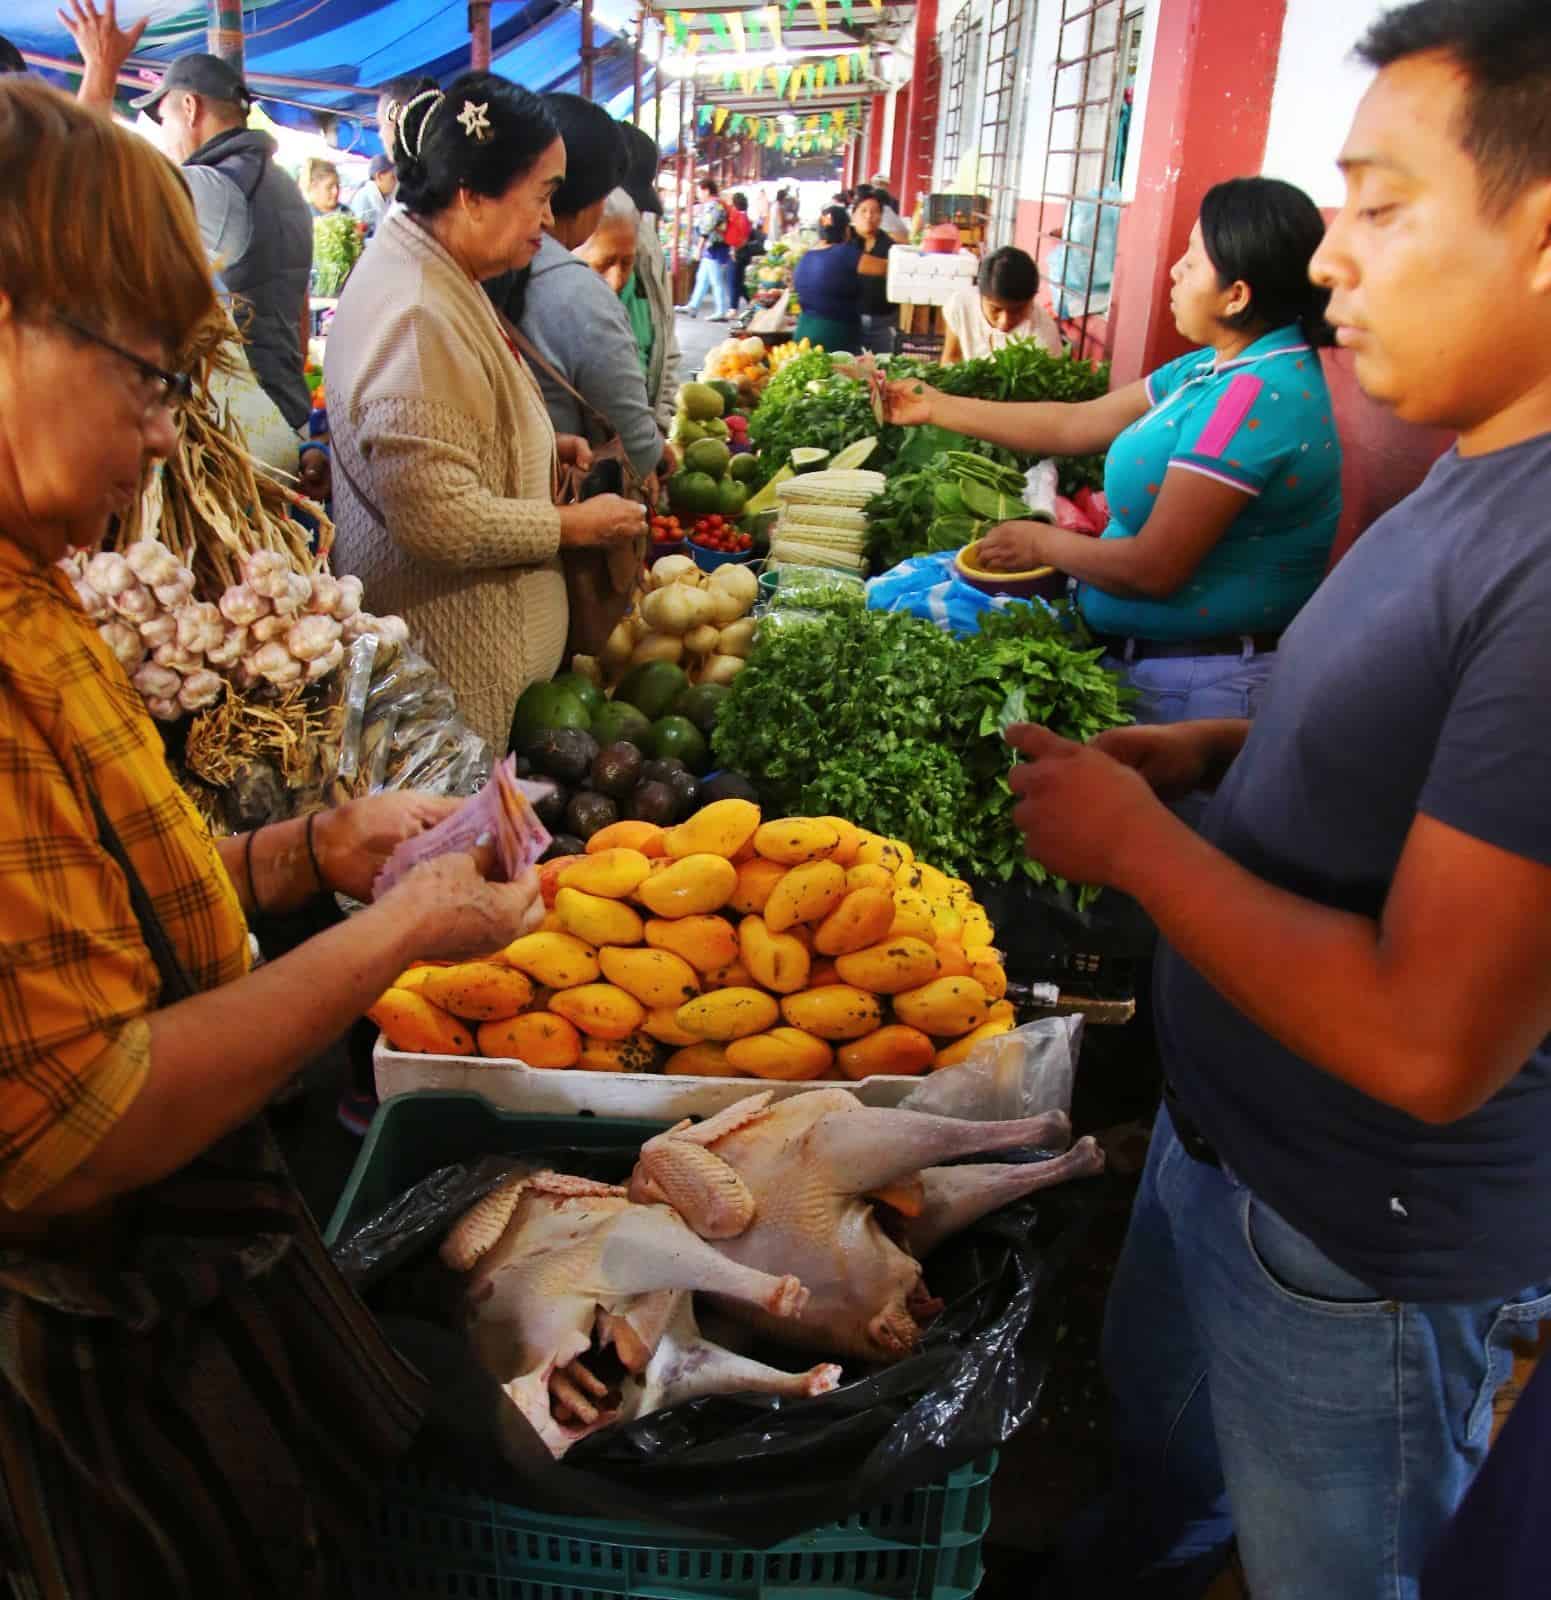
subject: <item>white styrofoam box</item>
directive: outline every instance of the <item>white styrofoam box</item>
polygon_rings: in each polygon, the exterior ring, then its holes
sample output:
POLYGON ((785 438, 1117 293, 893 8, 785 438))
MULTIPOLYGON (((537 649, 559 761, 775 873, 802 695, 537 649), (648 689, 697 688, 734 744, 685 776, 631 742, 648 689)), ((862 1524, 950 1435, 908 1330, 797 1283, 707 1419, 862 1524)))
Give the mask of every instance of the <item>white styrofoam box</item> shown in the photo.
POLYGON ((396 1052, 379 1039, 374 1055, 376 1087, 380 1099, 403 1093, 434 1091, 473 1091, 501 1110, 560 1115, 587 1113, 607 1117, 676 1120, 710 1115, 751 1095, 769 1089, 778 1099, 815 1089, 846 1088, 868 1105, 894 1106, 922 1082, 921 1077, 877 1076, 858 1081, 835 1079, 787 1082, 749 1077, 725 1078, 596 1072, 566 1069, 535 1069, 519 1061, 396 1052))
POLYGON ((897 304, 942 304, 963 280, 973 277, 978 265, 976 257, 965 251, 954 254, 929 254, 908 247, 896 246, 889 252, 886 292, 890 300, 897 304))

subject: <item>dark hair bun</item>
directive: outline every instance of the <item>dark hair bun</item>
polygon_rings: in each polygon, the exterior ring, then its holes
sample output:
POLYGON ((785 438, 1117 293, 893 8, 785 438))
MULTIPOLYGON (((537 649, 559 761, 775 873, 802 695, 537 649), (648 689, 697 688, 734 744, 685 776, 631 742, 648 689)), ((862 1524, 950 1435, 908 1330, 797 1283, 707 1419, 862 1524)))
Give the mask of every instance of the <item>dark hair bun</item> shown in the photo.
POLYGON ((1309 267, 1325 233, 1324 219, 1310 197, 1298 187, 1277 179, 1251 177, 1228 180, 1209 189, 1203 199, 1199 216, 1204 246, 1224 288, 1239 280, 1250 288, 1251 303, 1227 322, 1238 330, 1259 327, 1269 330, 1296 323, 1316 348, 1333 343, 1333 333, 1324 317, 1331 292, 1310 282, 1309 267))

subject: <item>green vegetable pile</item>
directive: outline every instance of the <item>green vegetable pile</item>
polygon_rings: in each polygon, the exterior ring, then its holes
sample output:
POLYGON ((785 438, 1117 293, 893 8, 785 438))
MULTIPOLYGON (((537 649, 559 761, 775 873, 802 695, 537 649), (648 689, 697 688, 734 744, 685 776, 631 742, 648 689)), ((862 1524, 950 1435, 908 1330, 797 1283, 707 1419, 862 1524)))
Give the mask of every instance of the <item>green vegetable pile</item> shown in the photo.
POLYGON ((1043 883, 1045 870, 1027 859, 1011 817, 1013 799, 1006 780, 1014 759, 1000 735, 1010 721, 1034 721, 1079 741, 1129 721, 1118 677, 1102 668, 1079 619, 1065 608, 1019 605, 984 615, 977 635, 957 638, 918 618, 866 610, 858 603, 815 620, 768 630, 720 709, 713 742, 716 764, 759 776, 763 799, 779 813, 845 816, 864 827, 903 839, 934 865, 957 876, 1007 880, 1019 871, 1043 883))
MULTIPOLYGON (((821 350, 791 360, 768 384, 749 423, 749 440, 758 452, 759 474, 755 481, 762 484, 789 460, 792 449, 799 447, 824 448, 835 454, 847 445, 878 432, 865 384, 852 379, 834 375, 830 356, 821 350)), ((882 459, 869 461, 869 466, 882 466, 882 459)), ((884 430, 898 435, 902 430, 884 430)))
POLYGON ((337 297, 362 251, 361 233, 355 217, 348 213, 338 213, 314 219, 313 266, 312 294, 326 298, 337 297))
POLYGON ((873 572, 882 572, 915 555, 958 550, 980 538, 993 523, 1031 515, 1019 498, 1024 486, 1022 470, 971 452, 945 449, 922 471, 898 474, 888 481, 883 492, 868 503, 868 554, 873 572))

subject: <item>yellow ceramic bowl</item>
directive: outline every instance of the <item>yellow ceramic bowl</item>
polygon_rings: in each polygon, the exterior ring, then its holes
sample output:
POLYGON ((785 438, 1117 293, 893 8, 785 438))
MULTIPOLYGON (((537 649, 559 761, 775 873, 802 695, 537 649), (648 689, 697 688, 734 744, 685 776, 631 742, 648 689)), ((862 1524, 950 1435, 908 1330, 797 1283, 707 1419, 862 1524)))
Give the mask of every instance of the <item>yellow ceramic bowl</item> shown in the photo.
POLYGON ((974 588, 988 594, 1024 598, 1061 598, 1065 593, 1067 577, 1052 567, 1044 566, 1017 572, 1007 572, 982 567, 977 560, 981 542, 977 541, 956 552, 955 565, 957 573, 974 588))

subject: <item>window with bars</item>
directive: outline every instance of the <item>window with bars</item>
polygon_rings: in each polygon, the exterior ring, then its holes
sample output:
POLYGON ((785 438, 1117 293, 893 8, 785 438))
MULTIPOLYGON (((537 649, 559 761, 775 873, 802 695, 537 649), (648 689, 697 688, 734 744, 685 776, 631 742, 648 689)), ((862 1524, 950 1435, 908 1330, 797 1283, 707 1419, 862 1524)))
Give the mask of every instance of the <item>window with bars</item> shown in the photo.
POLYGON ((961 154, 974 0, 970 0, 962 8, 951 27, 946 61, 945 84, 941 99, 940 140, 934 169, 935 177, 934 187, 940 190, 952 188, 955 184, 961 154))

